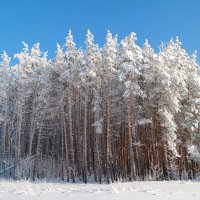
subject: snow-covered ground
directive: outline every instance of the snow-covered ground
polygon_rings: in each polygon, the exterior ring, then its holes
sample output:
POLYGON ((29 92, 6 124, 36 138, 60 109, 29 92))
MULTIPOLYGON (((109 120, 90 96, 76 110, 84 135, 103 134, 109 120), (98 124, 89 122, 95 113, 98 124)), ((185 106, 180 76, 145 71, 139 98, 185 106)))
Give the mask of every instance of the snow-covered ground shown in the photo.
POLYGON ((0 181, 0 200, 39 200, 93 200, 155 200, 165 200, 163 199, 172 200, 187 200, 200 199, 200 181, 175 181, 153 182, 155 181, 148 182, 116 183, 108 185, 106 184, 90 184, 76 183, 76 184, 61 182, 39 182, 15 181, 0 181))

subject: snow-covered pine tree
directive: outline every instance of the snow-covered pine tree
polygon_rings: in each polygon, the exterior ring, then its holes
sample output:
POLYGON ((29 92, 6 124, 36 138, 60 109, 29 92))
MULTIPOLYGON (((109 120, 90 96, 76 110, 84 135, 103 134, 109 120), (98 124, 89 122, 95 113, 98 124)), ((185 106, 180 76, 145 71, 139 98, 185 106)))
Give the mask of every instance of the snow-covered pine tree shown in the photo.
POLYGON ((178 38, 169 41, 166 45, 162 45, 159 53, 155 53, 146 40, 142 49, 136 45, 136 35, 132 33, 121 41, 121 47, 117 42, 117 37, 113 38, 111 32, 107 33, 105 45, 101 49, 94 42, 94 37, 89 30, 86 35, 86 49, 77 49, 70 30, 64 46, 57 45, 55 60, 47 60, 47 54, 40 51, 39 44, 34 44, 30 51, 25 42, 22 52, 15 55, 19 62, 14 66, 10 66, 10 59, 6 53, 2 53, 2 61, 0 67, 0 142, 1 146, 0 159, 0 174, 19 179, 59 178, 67 181, 79 179, 87 183, 89 179, 100 183, 104 181, 109 183, 118 180, 143 180, 147 178, 155 180, 195 178, 200 168, 199 122, 200 96, 199 66, 197 62, 196 53, 191 56, 183 49, 178 38))

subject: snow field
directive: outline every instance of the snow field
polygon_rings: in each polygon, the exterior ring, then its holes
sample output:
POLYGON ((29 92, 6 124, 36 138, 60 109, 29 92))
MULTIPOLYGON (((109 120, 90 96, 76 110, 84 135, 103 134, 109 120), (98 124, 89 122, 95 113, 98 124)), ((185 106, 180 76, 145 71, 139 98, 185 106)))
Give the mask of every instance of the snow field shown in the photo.
POLYGON ((0 200, 41 200, 80 200, 84 199, 91 200, 126 200, 124 199, 133 200, 139 200, 143 199, 148 200, 161 200, 165 199, 172 200, 187 200, 200 199, 200 182, 196 181, 165 181, 161 182, 159 181, 137 182, 106 184, 87 184, 79 183, 53 182, 39 182, 17 181, 5 181, 1 180, 0 183, 0 200))

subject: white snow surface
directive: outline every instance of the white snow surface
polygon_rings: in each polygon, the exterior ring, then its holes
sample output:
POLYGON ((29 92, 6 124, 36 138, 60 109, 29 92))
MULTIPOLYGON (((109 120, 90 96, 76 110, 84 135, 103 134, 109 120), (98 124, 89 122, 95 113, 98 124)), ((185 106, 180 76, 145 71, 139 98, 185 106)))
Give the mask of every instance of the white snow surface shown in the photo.
POLYGON ((44 182, 14 181, 10 181, 0 180, 0 200, 54 200, 85 200, 83 199, 92 200, 146 200, 187 200, 200 199, 200 181, 156 181, 134 182, 123 183, 103 184, 91 184, 77 183, 55 182, 44 182))

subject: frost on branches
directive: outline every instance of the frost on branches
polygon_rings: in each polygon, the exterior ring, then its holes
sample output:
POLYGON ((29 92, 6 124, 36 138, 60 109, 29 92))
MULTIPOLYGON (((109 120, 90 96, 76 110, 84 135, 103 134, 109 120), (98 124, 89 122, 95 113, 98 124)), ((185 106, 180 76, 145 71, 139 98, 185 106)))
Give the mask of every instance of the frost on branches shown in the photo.
POLYGON ((70 30, 64 46, 57 44, 55 59, 47 60, 47 53, 41 52, 39 42, 30 49, 24 42, 22 52, 15 55, 18 62, 15 66, 11 66, 9 56, 3 51, 0 67, 0 176, 17 179, 28 179, 57 178, 74 182, 79 179, 87 183, 89 179, 98 182, 111 182, 121 180, 163 180, 195 178, 200 171, 200 137, 199 133, 200 109, 200 85, 199 66, 196 60, 196 51, 190 57, 182 47, 178 38, 170 40, 166 45, 162 45, 159 53, 155 53, 146 39, 142 48, 136 44, 137 40, 136 34, 132 33, 120 42, 117 41, 117 36, 113 36, 110 31, 107 32, 105 45, 101 48, 95 43, 93 34, 88 30, 86 36, 85 49, 77 49, 70 30))

